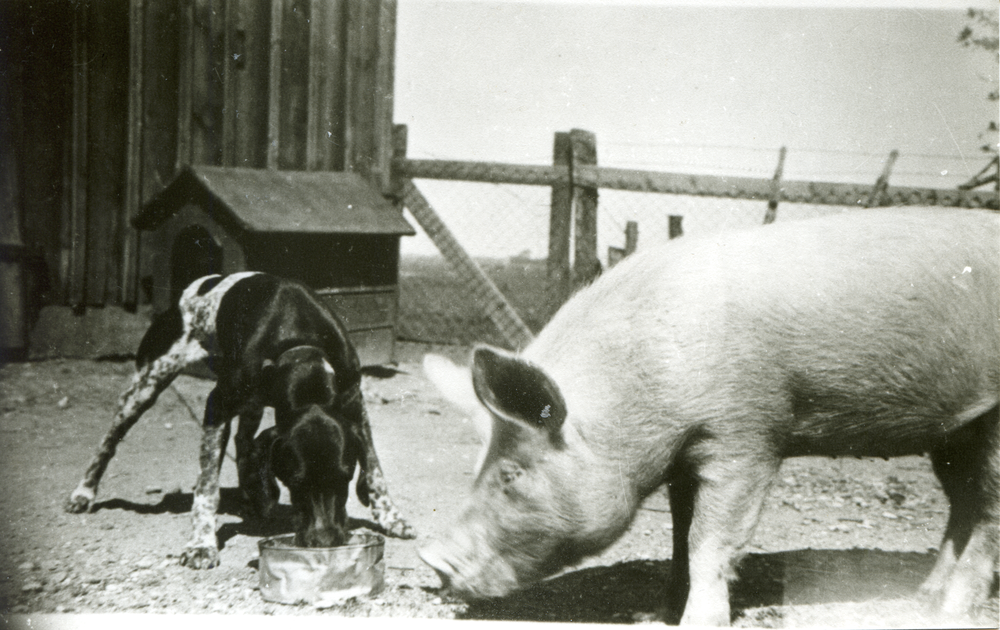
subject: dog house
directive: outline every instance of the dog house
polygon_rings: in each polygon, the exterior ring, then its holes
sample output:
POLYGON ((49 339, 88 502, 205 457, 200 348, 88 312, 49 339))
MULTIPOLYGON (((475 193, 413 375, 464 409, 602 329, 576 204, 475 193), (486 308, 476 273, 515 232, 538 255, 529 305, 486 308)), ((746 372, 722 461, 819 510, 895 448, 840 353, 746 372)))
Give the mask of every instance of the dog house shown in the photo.
POLYGON ((398 314, 399 238, 416 233, 397 208, 383 197, 364 179, 355 173, 322 171, 304 172, 187 165, 169 185, 144 205, 132 222, 141 233, 140 285, 158 312, 164 310, 192 280, 207 274, 261 271, 297 280, 312 288, 343 321, 364 365, 392 362, 398 314))

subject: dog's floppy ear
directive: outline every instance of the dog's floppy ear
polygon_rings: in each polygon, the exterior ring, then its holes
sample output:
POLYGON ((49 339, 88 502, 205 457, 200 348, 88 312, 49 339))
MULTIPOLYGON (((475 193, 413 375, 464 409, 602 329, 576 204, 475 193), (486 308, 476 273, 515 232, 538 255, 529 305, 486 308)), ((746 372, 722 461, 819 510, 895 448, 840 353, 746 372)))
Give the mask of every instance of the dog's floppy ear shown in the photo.
POLYGON ((355 490, 358 498, 362 505, 366 507, 370 507, 370 493, 367 476, 367 441, 363 427, 353 422, 348 430, 349 438, 352 444, 348 447, 354 459, 351 465, 358 464, 358 469, 357 478, 355 484, 355 490))
POLYGON ((269 406, 274 407, 276 401, 281 400, 282 394, 279 390, 281 381, 278 377, 278 365, 270 359, 264 359, 261 366, 260 379, 260 391, 264 393, 265 403, 269 406))
POLYGON ((304 463, 296 450, 288 445, 286 439, 280 436, 275 436, 270 446, 270 455, 269 459, 272 470, 276 477, 282 481, 286 487, 295 487, 301 482, 305 472, 304 463))

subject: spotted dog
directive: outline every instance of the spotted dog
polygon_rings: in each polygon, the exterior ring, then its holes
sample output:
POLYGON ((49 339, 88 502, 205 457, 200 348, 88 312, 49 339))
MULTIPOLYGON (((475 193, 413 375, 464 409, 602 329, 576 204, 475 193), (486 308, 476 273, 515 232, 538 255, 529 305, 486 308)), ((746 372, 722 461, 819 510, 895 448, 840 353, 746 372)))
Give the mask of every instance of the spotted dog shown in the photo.
POLYGON ((240 488, 248 505, 258 515, 267 518, 279 498, 276 476, 289 490, 296 519, 296 541, 304 546, 335 546, 344 542, 347 516, 345 506, 356 463, 362 469, 354 486, 360 501, 371 508, 374 521, 392 536, 414 538, 414 532, 391 501, 374 446, 361 392, 360 363, 339 319, 322 306, 315 295, 302 285, 262 273, 247 272, 227 276, 211 275, 196 280, 183 291, 179 303, 154 320, 138 348, 136 373, 119 400, 117 415, 79 484, 68 499, 65 510, 78 513, 91 509, 101 478, 121 439, 184 367, 206 358, 218 380, 206 403, 200 457, 200 473, 194 495, 192 539, 182 552, 181 563, 198 570, 219 565, 215 526, 219 497, 219 472, 233 417, 240 416, 235 440, 240 488), (275 409, 275 425, 256 436, 265 406, 275 409))

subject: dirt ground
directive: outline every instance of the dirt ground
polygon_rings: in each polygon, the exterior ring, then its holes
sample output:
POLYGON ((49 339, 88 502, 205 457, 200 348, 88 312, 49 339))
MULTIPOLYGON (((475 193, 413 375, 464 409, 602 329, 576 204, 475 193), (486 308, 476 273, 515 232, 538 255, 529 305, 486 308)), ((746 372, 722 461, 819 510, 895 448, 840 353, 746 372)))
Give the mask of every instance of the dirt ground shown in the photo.
MULTIPOLYGON (((608 550, 535 587, 500 600, 468 605, 442 596, 436 576, 415 555, 419 541, 386 540, 386 588, 380 595, 325 609, 265 602, 258 589, 257 543, 263 536, 275 534, 237 516, 235 464, 229 456, 223 468, 223 490, 219 529, 222 566, 198 572, 178 565, 178 554, 189 538, 192 490, 197 474, 199 419, 211 382, 182 375, 126 437, 102 482, 95 510, 85 515, 66 514, 61 508, 107 429, 118 396, 133 371, 130 362, 55 360, 0 366, 0 621, 42 613, 199 613, 627 623, 647 621, 665 592, 671 547, 671 524, 666 496, 660 492, 648 498, 627 535, 608 550)), ((932 565, 947 515, 947 505, 925 457, 910 457, 891 461, 805 458, 786 462, 732 593, 737 627, 940 627, 944 625, 998 626, 997 599, 974 620, 940 620, 926 615, 913 593, 932 565)), ((395 500, 424 538, 442 531, 457 513, 470 484, 479 444, 472 426, 438 396, 421 373, 420 358, 428 346, 402 344, 397 366, 366 375, 365 393, 378 450, 395 500)), ((364 525, 368 512, 353 498, 348 508, 358 527, 364 525)), ((450 349, 453 359, 465 360, 465 350, 450 349)))

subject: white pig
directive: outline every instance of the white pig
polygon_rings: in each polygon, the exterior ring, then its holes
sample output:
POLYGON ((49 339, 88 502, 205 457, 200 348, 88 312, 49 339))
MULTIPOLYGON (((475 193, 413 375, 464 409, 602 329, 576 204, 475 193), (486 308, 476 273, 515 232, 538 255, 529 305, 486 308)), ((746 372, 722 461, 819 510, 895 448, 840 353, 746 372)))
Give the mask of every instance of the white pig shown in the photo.
POLYGON ((627 529, 643 498, 668 484, 674 536, 672 600, 683 624, 729 625, 728 580, 759 519, 765 496, 784 457, 810 455, 897 456, 927 452, 950 502, 951 513, 936 564, 921 590, 947 615, 964 615, 987 600, 998 566, 1000 514, 1000 298, 1000 215, 992 212, 898 209, 847 213, 697 239, 686 237, 632 256, 573 297, 520 355, 480 345, 462 384, 454 379, 458 368, 435 356, 424 361, 428 374, 458 404, 487 418, 490 436, 467 507, 446 535, 421 549, 421 555, 453 592, 470 599, 504 595, 607 547, 627 529))

